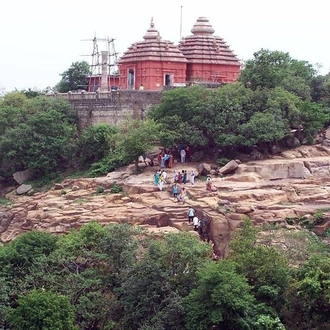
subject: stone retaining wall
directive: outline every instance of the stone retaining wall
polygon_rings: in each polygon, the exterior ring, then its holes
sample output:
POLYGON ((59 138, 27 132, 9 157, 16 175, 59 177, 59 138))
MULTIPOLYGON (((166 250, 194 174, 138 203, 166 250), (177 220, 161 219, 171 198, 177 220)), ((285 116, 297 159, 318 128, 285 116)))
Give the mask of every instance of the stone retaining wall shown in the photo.
POLYGON ((160 91, 128 91, 123 91, 102 92, 96 93, 61 93, 53 95, 51 97, 62 98, 69 100, 78 115, 78 125, 81 130, 91 125, 94 125, 100 123, 107 123, 111 125, 116 125, 121 121, 129 114, 133 116, 133 118, 144 118, 148 109, 149 109, 154 105, 159 103, 161 98, 162 92, 160 91))

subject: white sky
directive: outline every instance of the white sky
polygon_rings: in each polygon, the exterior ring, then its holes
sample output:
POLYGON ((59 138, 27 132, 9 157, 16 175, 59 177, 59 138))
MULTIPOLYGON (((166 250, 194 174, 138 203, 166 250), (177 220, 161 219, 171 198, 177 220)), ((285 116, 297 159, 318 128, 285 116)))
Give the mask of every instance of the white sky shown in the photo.
MULTIPOLYGON (((40 89, 55 85, 59 82, 61 73, 70 67, 73 62, 84 60, 90 61, 92 56, 84 57, 82 55, 92 54, 92 41, 81 41, 85 39, 92 39, 95 35, 99 38, 115 38, 115 47, 120 56, 133 43, 142 39, 150 25, 151 16, 153 17, 155 26, 163 39, 173 41, 176 45, 180 38, 180 14, 182 5, 182 36, 191 35, 190 31, 199 16, 206 16, 215 30, 214 35, 224 38, 239 59, 246 60, 253 57, 253 53, 263 48, 288 52, 295 59, 308 61, 312 64, 321 63, 320 75, 330 72, 330 23, 329 16, 330 2, 326 0, 303 1, 293 0, 203 0, 139 0, 99 0, 95 1, 71 0, 17 0, 15 1, 3 1, 0 6, 1 13, 0 26, 0 88, 4 88, 8 92, 15 89, 35 88, 40 89)), ((99 44, 100 49, 104 46, 99 44)))

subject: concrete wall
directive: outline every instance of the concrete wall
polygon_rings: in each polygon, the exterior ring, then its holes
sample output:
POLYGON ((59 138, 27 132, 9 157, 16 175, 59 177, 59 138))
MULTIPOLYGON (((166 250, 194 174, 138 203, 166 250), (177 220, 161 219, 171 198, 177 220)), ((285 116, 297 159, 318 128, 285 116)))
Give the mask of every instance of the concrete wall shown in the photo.
POLYGON ((162 92, 158 91, 120 91, 92 93, 66 93, 53 95, 53 97, 60 98, 64 98, 69 100, 78 115, 78 125, 80 130, 92 125, 100 123, 107 123, 111 125, 115 125, 122 121, 129 114, 133 116, 133 118, 144 118, 147 110, 152 106, 160 102, 162 92))

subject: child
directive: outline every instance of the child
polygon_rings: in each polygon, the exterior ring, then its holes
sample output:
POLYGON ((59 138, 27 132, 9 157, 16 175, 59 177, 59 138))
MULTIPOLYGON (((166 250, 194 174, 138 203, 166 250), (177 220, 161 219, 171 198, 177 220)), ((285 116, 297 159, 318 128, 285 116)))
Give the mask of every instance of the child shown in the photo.
POLYGON ((172 191, 173 193, 174 200, 177 200, 178 196, 178 187, 176 183, 173 185, 172 191))

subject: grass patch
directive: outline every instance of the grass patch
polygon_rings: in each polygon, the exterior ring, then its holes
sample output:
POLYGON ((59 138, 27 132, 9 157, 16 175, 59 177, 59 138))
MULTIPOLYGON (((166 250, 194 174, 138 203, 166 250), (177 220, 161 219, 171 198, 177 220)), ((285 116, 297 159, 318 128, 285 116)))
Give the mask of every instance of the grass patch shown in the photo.
POLYGON ((67 173, 66 177, 70 179, 75 179, 84 178, 88 177, 89 173, 89 170, 79 170, 81 171, 76 171, 67 173))
POLYGON ((9 199, 5 198, 0 198, 0 206, 7 206, 5 207, 11 206, 13 202, 9 199))
POLYGON ((196 180, 203 181, 201 182, 206 182, 207 178, 207 176, 205 175, 198 175, 196 178, 196 180))
POLYGON ((48 190, 52 188, 55 183, 58 183, 62 181, 64 177, 63 178, 63 174, 57 173, 51 173, 51 174, 44 176, 35 180, 29 180, 24 183, 27 184, 31 185, 33 189, 40 190, 48 190))

